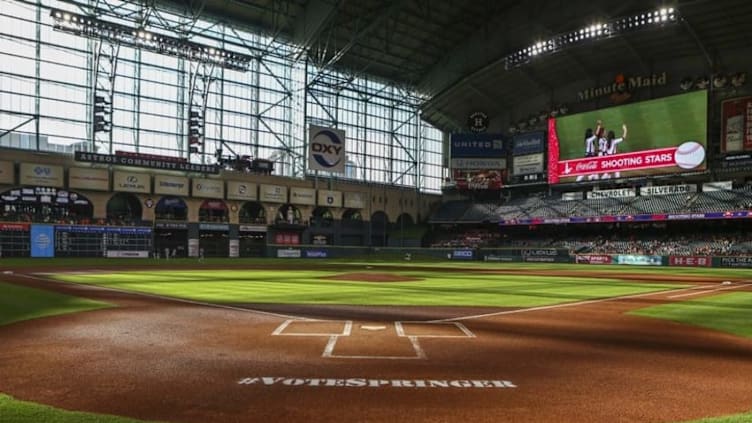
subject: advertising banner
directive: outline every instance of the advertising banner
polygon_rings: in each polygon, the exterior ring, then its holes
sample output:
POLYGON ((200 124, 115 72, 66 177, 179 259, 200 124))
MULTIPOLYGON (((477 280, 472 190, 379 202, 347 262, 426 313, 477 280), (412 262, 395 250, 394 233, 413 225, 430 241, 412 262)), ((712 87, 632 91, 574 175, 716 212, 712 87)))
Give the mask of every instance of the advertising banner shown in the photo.
POLYGON ((69 168, 69 173, 68 184, 69 188, 73 188, 89 190, 105 191, 109 191, 110 176, 107 169, 79 168, 69 168))
POLYGON ((669 266, 699 267, 710 267, 712 264, 712 258, 708 256, 669 256, 668 261, 669 266))
POLYGON ((6 184, 11 185, 15 184, 15 180, 14 163, 9 161, 0 161, 0 184, 6 184))
POLYGON ((115 171, 113 178, 113 191, 140 193, 151 193, 151 176, 147 174, 121 171, 115 171))
POLYGON ((212 179, 194 178, 192 181, 192 196, 194 197, 209 198, 220 199, 224 198, 224 180, 212 179))
POLYGON ((502 188, 505 174, 505 170, 480 170, 466 171, 456 169, 453 173, 453 179, 458 189, 463 190, 498 190, 502 188))
POLYGON ((714 182, 703 183, 702 188, 702 192, 724 191, 733 190, 733 181, 718 181, 714 182))
POLYGON ((23 232, 29 231, 30 225, 27 223, 0 223, 0 231, 23 232))
POLYGON ((575 262, 579 264, 598 264, 607 265, 612 264, 612 259, 610 255, 576 255, 575 262))
POLYGON ((452 158, 499 158, 505 156, 503 134, 473 133, 452 133, 450 140, 450 153, 452 158))
POLYGON ((328 256, 328 252, 323 250, 306 250, 305 253, 305 257, 308 258, 327 258, 328 256))
POLYGON ((269 228, 265 225, 239 225, 239 232, 267 232, 269 228))
POLYGON ((32 224, 30 233, 31 253, 31 257, 39 257, 50 258, 55 256, 55 245, 54 226, 50 225, 42 225, 32 224))
POLYGON ((311 188, 290 187, 290 203, 298 205, 316 205, 316 190, 311 188))
POLYGON ((663 264, 663 260, 662 256, 634 255, 614 255, 613 258, 615 264, 631 265, 646 266, 660 266, 663 264))
POLYGON ((199 239, 194 238, 190 238, 189 240, 188 238, 188 257, 198 257, 199 255, 199 239))
POLYGON ((591 191, 587 192, 587 199, 608 198, 627 198, 636 196, 636 190, 633 188, 624 188, 620 189, 602 190, 595 191, 591 191))
POLYGON ((546 135, 544 131, 536 131, 538 132, 533 132, 516 135, 512 138, 512 152, 513 156, 529 155, 535 153, 540 153, 544 151, 546 139, 546 135))
POLYGON ((721 153, 731 153, 752 150, 752 97, 742 97, 723 101, 721 107, 721 153))
POLYGON ((740 256, 736 257, 713 257, 714 265, 719 267, 742 268, 752 268, 752 256, 740 256))
POLYGON ((663 195, 678 194, 693 193, 697 192, 697 185, 670 185, 666 186, 654 186, 640 187, 640 196, 650 196, 663 195))
POLYGON ((457 260, 473 260, 474 258, 474 251, 472 250, 454 250, 451 255, 452 259, 457 260))
POLYGON ((219 173, 219 168, 216 164, 209 165, 189 163, 186 161, 175 158, 163 158, 160 156, 137 154, 136 155, 130 154, 126 155, 122 154, 110 155, 77 151, 75 154, 75 160, 81 162, 126 166, 154 169, 171 170, 200 173, 210 173, 215 174, 219 173))
POLYGON ((563 192, 561 197, 562 201, 573 201, 582 200, 583 198, 583 192, 563 192))
POLYGON ((150 252, 148 251, 139 251, 117 250, 106 250, 106 257, 111 258, 149 258, 150 252))
POLYGON ((63 167, 55 165, 36 164, 30 163, 21 163, 19 175, 20 177, 20 184, 27 186, 37 186, 61 188, 64 186, 63 167))
POLYGON ((505 158, 451 158, 451 169, 468 169, 472 170, 485 169, 505 169, 507 165, 505 158))
POLYGON ((239 240, 237 239, 230 239, 229 242, 229 257, 231 258, 235 258, 239 257, 239 240))
POLYGON ((343 197, 342 192, 338 191, 322 190, 318 190, 318 206, 335 207, 342 207, 342 199, 343 197))
POLYGON ((639 176, 700 171, 706 169, 707 91, 702 90, 674 96, 551 119, 548 123, 548 161, 549 183, 553 184, 639 176))
POLYGON ((235 200, 250 201, 254 201, 258 199, 257 191, 257 187, 255 183, 251 183, 238 181, 227 181, 227 199, 235 200))
POLYGON ((155 175, 154 180, 154 194, 171 195, 185 197, 189 196, 189 179, 185 177, 162 175, 155 175))
POLYGON ((272 185, 260 184, 259 187, 259 198, 261 202, 283 203, 287 202, 287 186, 272 185))
POLYGON ((344 192, 344 207, 354 209, 362 209, 366 207, 366 194, 361 192, 344 192))
POLYGON ((281 249, 277 250, 277 257, 280 258, 300 258, 301 256, 301 250, 297 249, 281 249))
POLYGON ((512 175, 525 175, 539 173, 543 173, 544 169, 544 156, 541 152, 536 154, 531 154, 527 155, 515 156, 512 159, 512 175))
POLYGON ((332 128, 328 128, 311 125, 309 129, 309 146, 308 150, 309 158, 308 164, 310 170, 318 170, 337 173, 344 173, 346 160, 345 137, 345 131, 332 128))

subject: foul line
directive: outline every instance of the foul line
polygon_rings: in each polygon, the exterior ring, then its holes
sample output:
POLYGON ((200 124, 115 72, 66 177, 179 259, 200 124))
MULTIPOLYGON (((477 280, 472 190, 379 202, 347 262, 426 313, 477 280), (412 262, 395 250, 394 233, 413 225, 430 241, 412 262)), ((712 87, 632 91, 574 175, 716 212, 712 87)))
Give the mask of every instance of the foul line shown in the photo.
POLYGON ((563 308, 589 304, 592 304, 626 299, 646 297, 648 296, 678 292, 695 289, 696 287, 678 289, 645 293, 596 299, 580 301, 571 303, 558 304, 511 310, 476 315, 464 316, 452 318, 439 319, 427 321, 427 323, 449 322, 474 319, 504 315, 523 313, 536 311, 563 308))
POLYGON ((695 292, 669 296, 666 298, 672 299, 691 296, 699 295, 707 293, 722 291, 734 289, 741 288, 748 286, 752 286, 752 283, 733 286, 727 286, 710 290, 695 292))
POLYGON ((100 286, 98 285, 66 281, 36 276, 30 274, 16 273, 15 276, 19 276, 43 281, 61 284, 68 284, 82 286, 89 288, 115 292, 133 295, 182 303, 214 308, 230 310, 269 316, 287 319, 292 319, 309 321, 313 321, 314 319, 258 310, 249 308, 245 308, 198 301, 191 300, 174 297, 160 295, 100 286))

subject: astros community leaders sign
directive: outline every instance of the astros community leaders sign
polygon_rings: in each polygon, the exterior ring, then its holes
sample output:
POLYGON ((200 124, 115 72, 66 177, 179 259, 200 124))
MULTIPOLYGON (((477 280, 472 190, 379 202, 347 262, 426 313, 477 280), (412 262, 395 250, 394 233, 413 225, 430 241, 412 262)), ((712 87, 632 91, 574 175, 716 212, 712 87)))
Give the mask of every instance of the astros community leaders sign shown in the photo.
POLYGON ((208 165, 174 161, 145 158, 132 157, 119 155, 111 155, 76 151, 75 154, 75 160, 81 162, 95 163, 113 165, 128 166, 155 169, 173 170, 190 172, 219 174, 219 168, 215 165, 208 165))

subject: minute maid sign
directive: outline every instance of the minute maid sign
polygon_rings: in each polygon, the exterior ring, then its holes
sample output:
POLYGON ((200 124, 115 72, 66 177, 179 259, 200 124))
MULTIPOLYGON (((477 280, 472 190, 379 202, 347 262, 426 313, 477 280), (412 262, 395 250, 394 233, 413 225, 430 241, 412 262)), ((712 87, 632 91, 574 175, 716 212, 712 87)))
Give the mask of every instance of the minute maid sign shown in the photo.
POLYGON ((345 155, 345 132, 334 128, 327 128, 311 125, 309 129, 309 146, 308 150, 309 158, 308 164, 310 170, 318 170, 337 173, 344 173, 346 160, 345 155))

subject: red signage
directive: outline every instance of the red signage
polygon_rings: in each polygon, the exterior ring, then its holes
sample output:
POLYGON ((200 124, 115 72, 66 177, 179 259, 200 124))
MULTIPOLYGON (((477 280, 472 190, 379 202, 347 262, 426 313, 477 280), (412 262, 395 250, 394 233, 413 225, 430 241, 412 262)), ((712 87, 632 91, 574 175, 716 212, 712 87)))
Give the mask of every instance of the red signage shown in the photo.
POLYGON ((21 223, 0 223, 0 231, 29 231, 29 224, 21 223))
POLYGON ((669 265, 672 266, 699 267, 710 267, 712 263, 712 258, 708 256, 669 256, 669 265))
POLYGON ((727 100, 722 103, 721 120, 721 151, 727 153, 752 150, 752 97, 744 97, 727 100))
POLYGON ((575 261, 579 264, 612 264, 612 259, 610 255, 576 255, 575 261))

